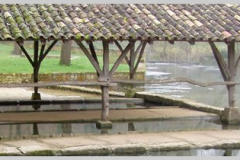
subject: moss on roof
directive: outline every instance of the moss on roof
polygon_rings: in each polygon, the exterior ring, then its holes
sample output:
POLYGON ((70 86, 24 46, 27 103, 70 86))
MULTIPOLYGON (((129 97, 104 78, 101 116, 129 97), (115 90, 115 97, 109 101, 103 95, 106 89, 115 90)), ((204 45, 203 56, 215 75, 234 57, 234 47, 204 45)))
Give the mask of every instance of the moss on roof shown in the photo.
POLYGON ((0 40, 16 40, 21 39, 25 40, 42 39, 57 39, 98 40, 103 39, 126 40, 132 39, 143 40, 147 40, 192 41, 240 41, 240 5, 222 4, 138 4, 72 4, 74 5, 66 4, 0 4, 0 40))

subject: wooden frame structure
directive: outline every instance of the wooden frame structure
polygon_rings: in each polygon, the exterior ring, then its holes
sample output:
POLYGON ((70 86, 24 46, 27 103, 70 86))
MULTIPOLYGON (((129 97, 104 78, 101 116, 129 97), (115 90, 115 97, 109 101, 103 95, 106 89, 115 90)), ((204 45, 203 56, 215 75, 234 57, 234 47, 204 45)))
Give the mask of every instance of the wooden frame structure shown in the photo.
MULTIPOLYGON (((54 82, 42 84, 38 84, 38 75, 41 64, 44 59, 58 40, 74 40, 85 54, 95 69, 98 77, 97 82, 63 82, 60 84, 83 85, 96 85, 101 87, 102 93, 102 112, 101 117, 102 121, 107 121, 109 114, 109 87, 119 81, 112 78, 116 70, 124 58, 129 67, 129 80, 125 83, 134 83, 133 79, 145 49, 147 43, 151 44, 155 41, 167 41, 172 44, 176 41, 186 41, 193 45, 196 42, 209 42, 225 83, 218 83, 204 84, 190 80, 180 80, 205 86, 210 85, 226 85, 228 92, 229 105, 230 111, 225 110, 231 117, 233 110, 238 112, 237 118, 240 123, 240 113, 239 109, 235 107, 235 86, 240 82, 235 82, 236 72, 240 62, 240 57, 235 58, 235 42, 240 42, 240 24, 239 11, 240 5, 233 5, 229 4, 217 5, 185 4, 181 5, 169 4, 108 4, 104 5, 100 4, 93 5, 83 4, 33 4, 0 4, 1 15, 0 16, 0 41, 16 41, 30 63, 33 69, 33 83, 21 85, 22 84, 13 84, 14 87, 25 86, 30 86, 34 87, 33 100, 42 99, 37 89, 40 87, 59 84, 54 82), (109 67, 109 45, 115 43, 121 53, 111 69, 109 67), (101 41, 103 46, 103 67, 101 68, 98 61, 93 43, 95 41, 101 41), (228 63, 224 60, 214 42, 225 42, 228 46, 228 63), (34 41, 34 49, 33 60, 24 47, 23 41, 34 41), (120 45, 120 41, 128 42, 128 45, 124 48, 120 45), (45 51, 47 41, 54 40, 45 51), (88 47, 82 44, 83 41, 87 41, 88 47), (135 45, 137 41, 140 41, 139 45, 135 45), (221 17, 218 22, 219 15, 221 17), (41 47, 38 46, 41 42, 41 47)), ((141 82, 144 83, 168 83, 167 81, 163 82, 141 82)))
POLYGON ((127 46, 124 49, 118 41, 113 41, 118 48, 121 53, 116 61, 112 67, 113 68, 109 68, 109 45, 114 43, 112 41, 102 40, 103 50, 103 63, 102 70, 99 64, 94 46, 93 41, 87 41, 88 48, 83 45, 82 41, 75 41, 94 67, 96 71, 98 78, 97 82, 58 82, 42 83, 38 83, 38 76, 40 67, 42 62, 57 42, 57 40, 52 41, 46 50, 46 41, 41 41, 41 47, 39 47, 39 41, 33 41, 34 50, 32 59, 30 55, 26 50, 23 42, 17 41, 17 43, 33 68, 33 83, 25 84, 14 84, 0 85, 0 87, 34 87, 34 92, 32 95, 32 100, 41 100, 41 96, 38 92, 38 88, 42 87, 58 85, 67 85, 96 86, 100 86, 102 91, 102 106, 101 121, 108 121, 109 113, 109 86, 115 86, 119 83, 128 83, 132 84, 137 83, 159 84, 175 82, 186 82, 204 87, 208 86, 221 85, 226 85, 228 93, 229 107, 234 108, 235 106, 235 88, 240 82, 235 82, 236 73, 240 62, 240 55, 236 61, 235 52, 235 42, 227 43, 228 53, 228 60, 227 64, 213 41, 208 42, 212 50, 214 56, 221 72, 224 82, 203 83, 187 79, 179 78, 174 80, 154 81, 135 81, 134 76, 139 64, 142 57, 148 41, 141 41, 135 50, 136 41, 129 41, 127 46), (117 80, 113 79, 113 75, 123 60, 125 60, 129 67, 129 80, 117 80), (129 54, 129 59, 128 56, 128 52, 129 54))

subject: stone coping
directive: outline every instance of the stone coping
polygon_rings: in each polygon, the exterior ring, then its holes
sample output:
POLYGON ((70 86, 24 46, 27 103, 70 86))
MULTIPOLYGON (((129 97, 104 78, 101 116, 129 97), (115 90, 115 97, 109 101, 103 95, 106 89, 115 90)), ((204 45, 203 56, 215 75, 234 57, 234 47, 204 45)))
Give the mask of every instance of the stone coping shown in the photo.
POLYGON ((224 109, 224 108, 217 107, 200 103, 192 101, 188 99, 182 99, 184 98, 179 99, 173 98, 173 97, 160 94, 156 94, 147 92, 137 92, 135 95, 135 97, 139 98, 143 98, 146 101, 158 103, 164 105, 174 106, 178 106, 180 107, 193 109, 206 112, 211 113, 217 114, 221 116, 224 109))
POLYGON ((36 156, 96 156, 116 155, 114 156, 123 155, 141 155, 147 152, 170 151, 174 151, 196 149, 240 149, 240 130, 223 130, 221 131, 191 131, 171 132, 149 133, 133 133, 127 134, 105 135, 107 134, 99 135, 82 135, 66 137, 39 138, 34 139, 12 140, 4 140, 0 141, 0 155, 4 156, 8 155, 13 156, 27 155, 36 156))

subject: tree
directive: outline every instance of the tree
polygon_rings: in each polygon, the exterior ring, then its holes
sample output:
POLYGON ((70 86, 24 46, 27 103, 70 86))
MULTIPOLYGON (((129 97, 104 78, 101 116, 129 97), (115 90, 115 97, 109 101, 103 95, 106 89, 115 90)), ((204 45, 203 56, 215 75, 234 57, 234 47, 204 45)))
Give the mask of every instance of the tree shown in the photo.
POLYGON ((69 66, 71 63, 71 53, 72 41, 70 40, 66 40, 68 41, 64 41, 62 45, 61 51, 61 55, 59 64, 61 65, 65 65, 69 66))
POLYGON ((18 44, 15 42, 14 43, 14 49, 11 53, 11 54, 16 55, 22 55, 22 51, 18 44))

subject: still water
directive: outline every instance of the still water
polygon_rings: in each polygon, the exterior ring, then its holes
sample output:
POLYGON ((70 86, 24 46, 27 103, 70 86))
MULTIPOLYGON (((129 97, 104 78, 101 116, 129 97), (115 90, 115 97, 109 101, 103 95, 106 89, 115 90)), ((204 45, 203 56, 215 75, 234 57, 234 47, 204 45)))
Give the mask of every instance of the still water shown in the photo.
MULTIPOLYGON (((220 86, 202 87, 186 83, 180 83, 156 84, 146 84, 142 86, 138 85, 138 90, 143 90, 148 91, 154 93, 158 93, 172 96, 176 98, 184 98, 192 100, 198 102, 220 107, 224 107, 228 106, 227 92, 227 88, 224 86, 220 86)), ((145 76, 146 80, 164 80, 170 78, 186 78, 205 83, 210 82, 223 82, 221 74, 216 64, 210 65, 189 64, 171 63, 149 62, 146 65, 146 74, 145 76)), ((238 98, 240 95, 240 88, 238 85, 236 88, 236 106, 240 106, 240 99, 238 98)), ((239 79, 238 73, 236 81, 240 80, 239 79)))
MULTIPOLYGON (((76 119, 69 121, 65 120, 37 122, 29 120, 27 122, 19 121, 4 121, 0 122, 0 137, 7 138, 7 139, 14 138, 20 138, 24 136, 39 135, 52 135, 75 134, 125 134, 133 132, 141 133, 156 132, 181 131, 192 130, 220 130, 229 129, 219 123, 219 120, 213 117, 177 118, 179 119, 167 119, 159 121, 135 121, 113 122, 113 128, 109 130, 101 130, 97 129, 96 124, 91 122, 85 123, 82 122, 80 117, 79 121, 76 119)), ((19 113, 24 112, 27 114, 30 114, 34 112, 42 112, 40 113, 49 112, 58 112, 60 116, 62 111, 69 111, 84 112, 84 110, 101 110, 101 103, 91 103, 87 104, 63 104, 45 105, 37 106, 41 107, 36 110, 35 106, 28 105, 18 106, 0 106, 0 114, 10 113, 15 114, 17 117, 19 113)), ((136 104, 132 103, 131 104, 125 103, 111 103, 110 105, 115 107, 115 109, 134 108, 142 108, 155 105, 157 104, 145 103, 141 104, 137 103, 136 104)), ((235 129, 239 128, 237 125, 235 129)))
MULTIPOLYGON (((0 138, 8 139, 15 138, 21 138, 36 135, 45 135, 49 136, 60 135, 83 134, 126 134, 134 132, 142 133, 153 132, 162 132, 194 130, 214 130, 239 129, 239 126, 225 126, 219 123, 218 121, 210 119, 180 119, 176 120, 151 121, 137 122, 114 122, 111 130, 98 130, 95 123, 61 122, 49 122, 44 123, 32 122, 24 123, 4 122, 0 122, 0 138)), ((137 85, 137 91, 148 91, 154 93, 158 93, 172 96, 176 98, 185 98, 199 102, 215 106, 223 107, 227 106, 227 90, 225 86, 201 87, 185 83, 171 83, 167 84, 157 85, 151 84, 141 85, 137 85)), ((150 62, 146 64, 146 80, 162 80, 170 78, 177 78, 182 77, 187 78, 201 82, 215 82, 223 81, 217 65, 204 65, 188 64, 170 63, 150 62)), ((139 155, 146 156, 240 156, 239 148, 234 150, 228 149, 224 150, 220 149, 192 149, 190 150, 148 152, 139 155)), ((93 104, 78 104, 41 105, 38 110, 42 112, 54 110, 75 110, 77 111, 87 109, 101 109, 101 103, 95 103, 93 104)), ((28 105, 22 106, 0 106, 0 112, 33 111, 33 106, 28 105)), ((133 107, 137 104, 119 103, 110 105, 115 109, 118 108, 124 108, 133 107)), ((238 98, 240 91, 239 87, 236 88, 236 105, 240 107, 240 101, 238 98)), ((141 107, 146 107, 149 105, 144 103, 141 107)), ((120 90, 124 90, 124 86, 120 86, 120 90)))

